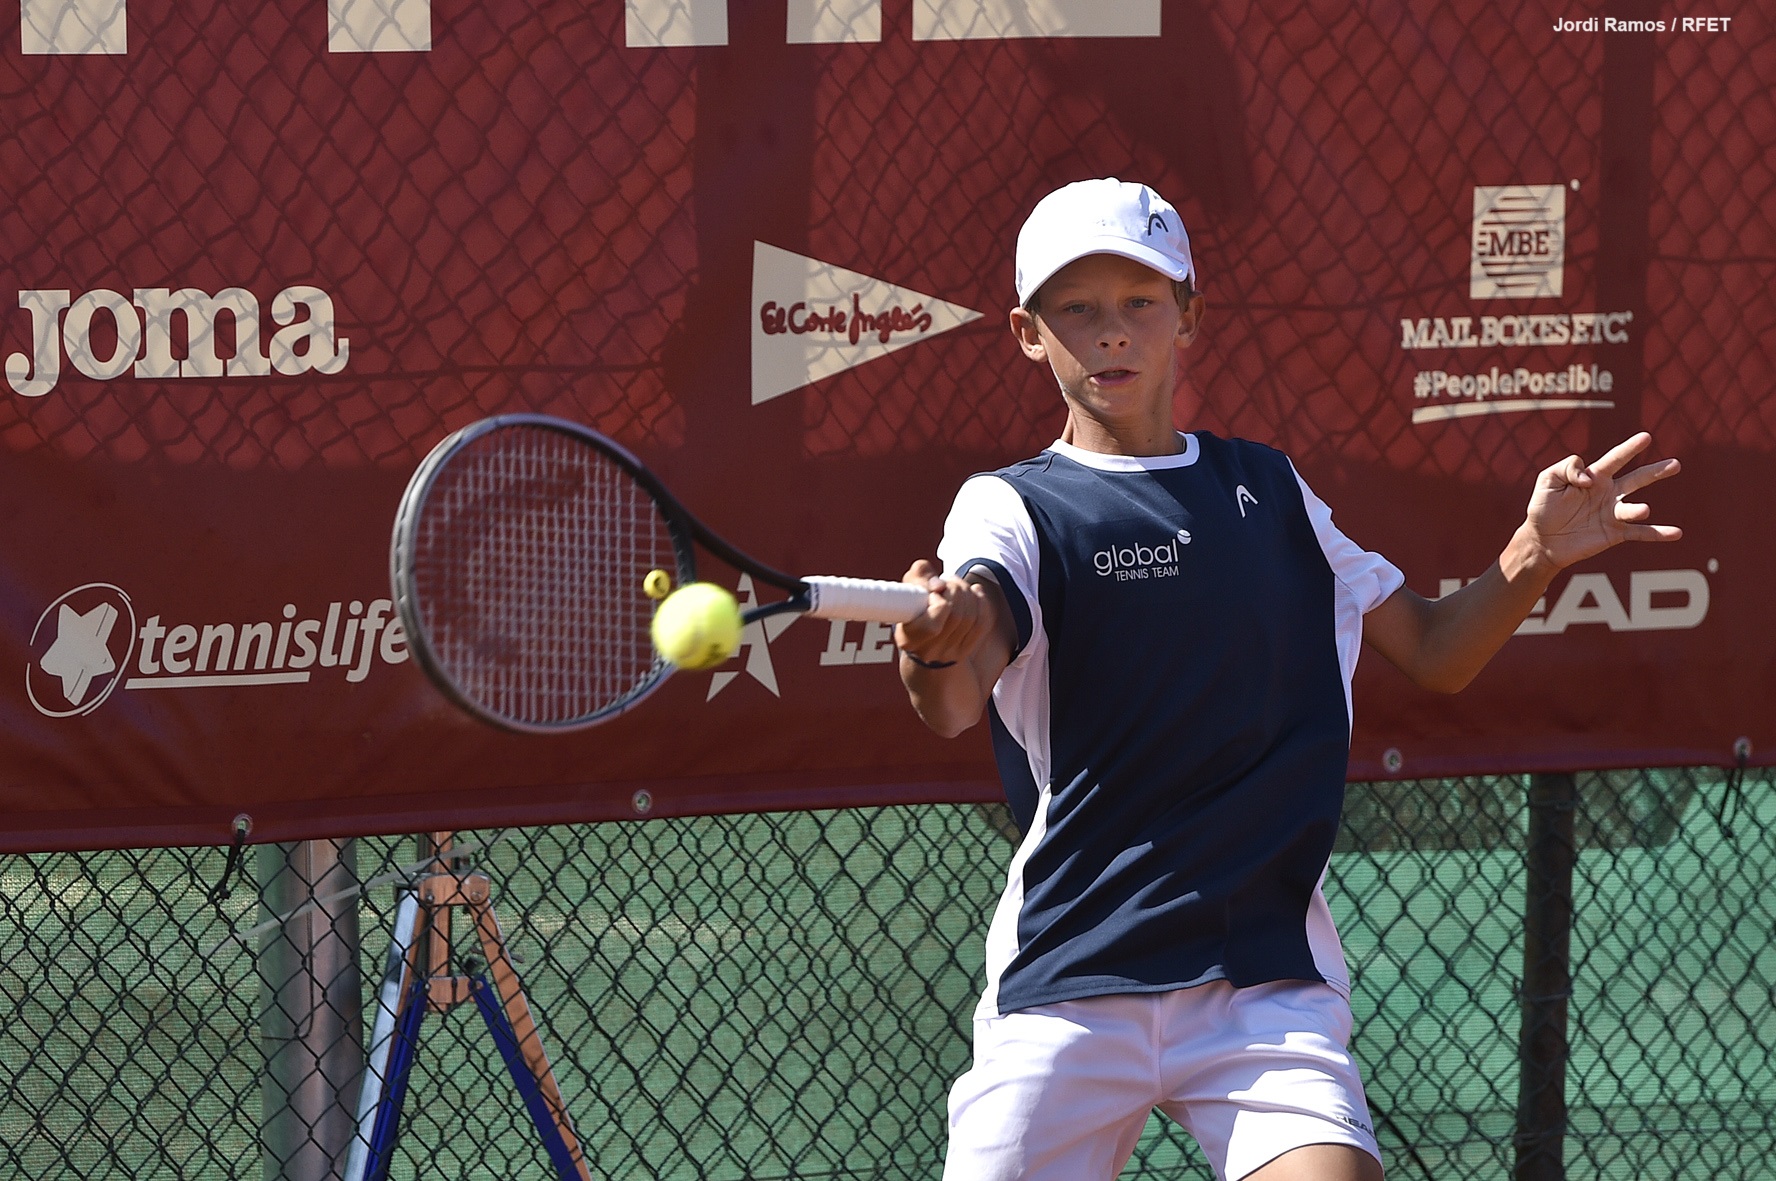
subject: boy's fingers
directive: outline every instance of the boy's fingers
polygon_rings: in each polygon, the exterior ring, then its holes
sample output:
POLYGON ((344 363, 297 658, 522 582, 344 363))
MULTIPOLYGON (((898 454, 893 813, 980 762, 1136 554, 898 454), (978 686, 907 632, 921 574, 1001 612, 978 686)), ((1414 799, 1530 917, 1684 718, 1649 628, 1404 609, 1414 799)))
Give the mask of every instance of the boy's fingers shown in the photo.
POLYGON ((938 625, 927 615, 914 620, 899 624, 896 628, 896 645, 905 648, 915 648, 929 641, 938 631, 938 625))
MULTIPOLYGON (((922 580, 929 593, 925 615, 897 626, 897 643, 902 647, 915 650, 924 658, 946 658, 950 651, 966 645, 969 635, 975 628, 979 612, 967 585, 954 579, 932 575, 922 580)), ((906 581, 919 585, 920 563, 907 576, 906 581)))
POLYGON ((1622 495, 1629 495, 1650 484, 1676 474, 1682 469, 1677 459, 1668 459, 1656 463, 1644 465, 1621 477, 1617 481, 1618 492, 1622 495))
POLYGON ((1639 432, 1613 447, 1591 465, 1591 470, 1598 475, 1612 476, 1630 459, 1646 448, 1651 442, 1650 433, 1639 432))
POLYGON ((932 562, 926 559, 919 559, 913 563, 903 577, 902 581, 915 585, 925 586, 935 576, 939 573, 939 568, 932 562))
POLYGON ((1544 473, 1551 487, 1557 488, 1563 485, 1584 486, 1590 482, 1590 477, 1580 456, 1573 454, 1551 467, 1544 473))

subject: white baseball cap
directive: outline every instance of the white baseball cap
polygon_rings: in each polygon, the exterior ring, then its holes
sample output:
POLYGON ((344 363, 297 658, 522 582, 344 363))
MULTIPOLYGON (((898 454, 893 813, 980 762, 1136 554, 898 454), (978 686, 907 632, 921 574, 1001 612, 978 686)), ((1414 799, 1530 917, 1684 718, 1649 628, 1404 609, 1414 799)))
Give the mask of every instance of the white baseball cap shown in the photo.
POLYGON ((1176 209, 1148 185, 1104 178, 1070 183, 1039 200, 1020 230, 1016 248, 1016 287, 1019 303, 1027 305, 1039 288, 1060 269, 1083 256, 1101 253, 1119 255, 1143 264, 1176 281, 1196 278, 1187 232, 1176 209))

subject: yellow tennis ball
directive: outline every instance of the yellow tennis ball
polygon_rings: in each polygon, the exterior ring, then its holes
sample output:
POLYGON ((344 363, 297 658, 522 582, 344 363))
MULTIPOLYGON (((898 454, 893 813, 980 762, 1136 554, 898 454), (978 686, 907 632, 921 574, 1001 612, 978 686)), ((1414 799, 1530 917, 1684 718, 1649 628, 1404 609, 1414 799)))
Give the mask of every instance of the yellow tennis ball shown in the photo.
POLYGON ((644 594, 650 599, 657 601, 663 600, 672 592, 672 576, 665 570, 656 568, 651 570, 645 575, 642 585, 644 594))
POLYGON ((650 629, 655 648, 666 661, 683 669, 706 669, 726 661, 738 652, 743 624, 737 600, 725 588, 706 582, 685 584, 665 598, 656 610, 650 629))

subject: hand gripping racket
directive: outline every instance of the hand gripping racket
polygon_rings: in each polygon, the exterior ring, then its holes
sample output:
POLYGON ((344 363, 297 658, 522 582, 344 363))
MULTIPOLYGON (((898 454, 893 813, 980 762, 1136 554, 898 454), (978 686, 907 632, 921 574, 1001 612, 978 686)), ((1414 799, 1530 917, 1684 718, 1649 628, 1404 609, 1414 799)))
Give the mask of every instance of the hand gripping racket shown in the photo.
POLYGON ((666 570, 680 587, 697 579, 695 543, 733 567, 787 592, 788 598, 744 612, 744 623, 787 611, 855 621, 905 622, 925 610, 926 591, 903 583, 832 577, 794 578, 737 551, 693 517, 637 458, 608 438, 578 424, 538 415, 506 415, 475 422, 443 439, 418 467, 399 504, 391 544, 392 595, 419 667, 459 706, 491 723, 520 732, 556 732, 594 725, 635 707, 674 670, 654 649, 648 630, 656 604, 642 588, 651 570, 666 570))

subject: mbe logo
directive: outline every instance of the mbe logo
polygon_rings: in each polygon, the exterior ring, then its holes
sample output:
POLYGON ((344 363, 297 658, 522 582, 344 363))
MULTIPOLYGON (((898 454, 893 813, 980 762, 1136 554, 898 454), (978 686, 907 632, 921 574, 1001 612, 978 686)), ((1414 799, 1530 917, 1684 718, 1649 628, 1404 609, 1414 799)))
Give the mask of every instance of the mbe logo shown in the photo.
POLYGON ((1511 185, 1503 186, 1475 186, 1471 243, 1470 297, 1476 299, 1558 297, 1563 291, 1566 187, 1561 185, 1511 185))

